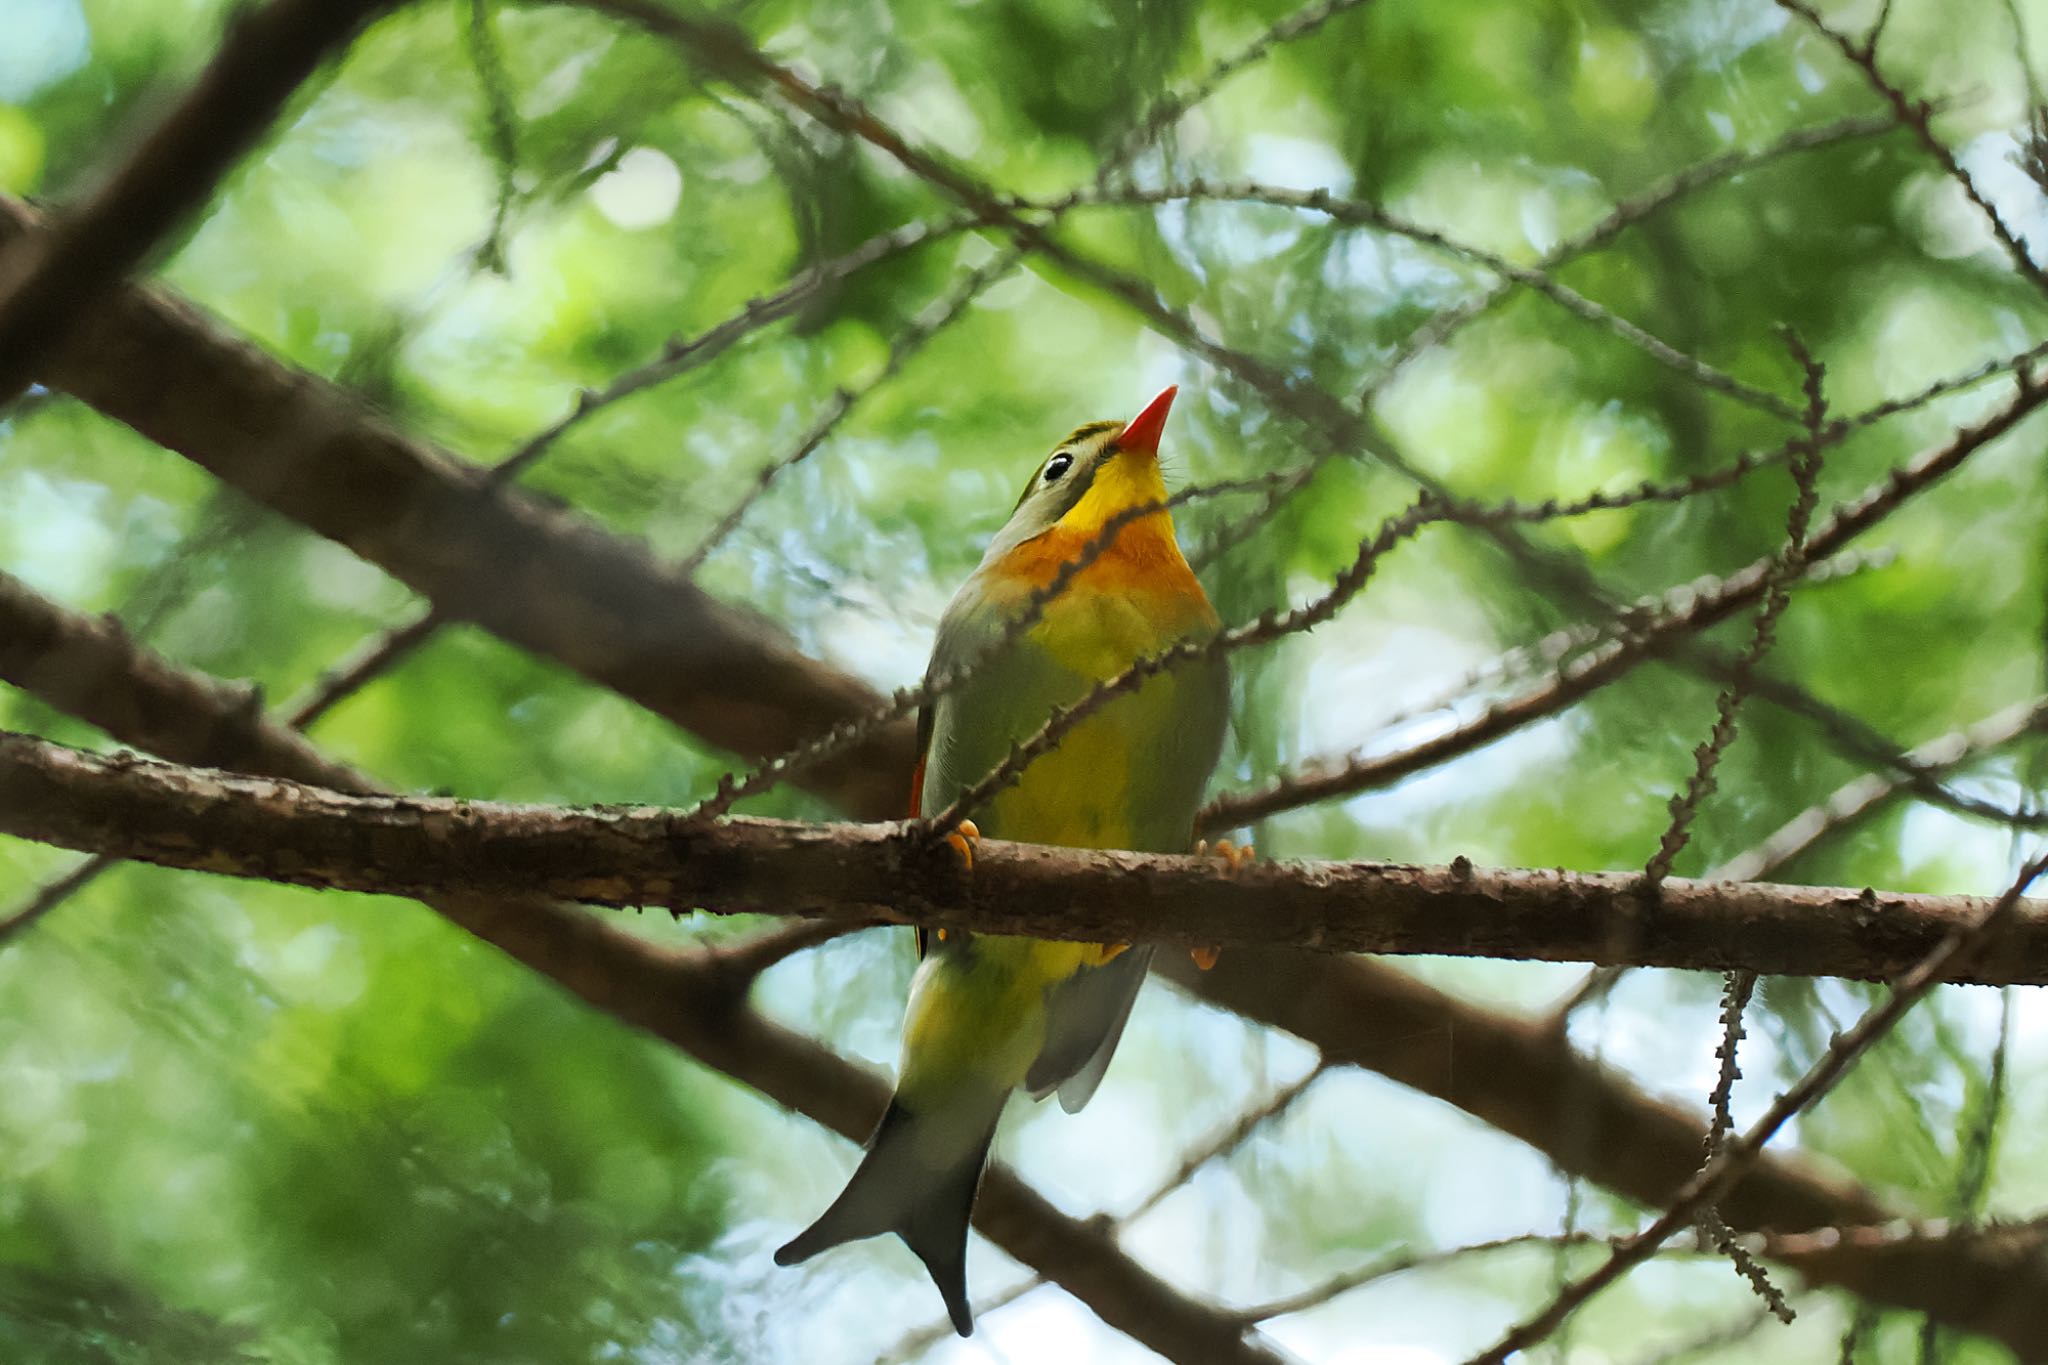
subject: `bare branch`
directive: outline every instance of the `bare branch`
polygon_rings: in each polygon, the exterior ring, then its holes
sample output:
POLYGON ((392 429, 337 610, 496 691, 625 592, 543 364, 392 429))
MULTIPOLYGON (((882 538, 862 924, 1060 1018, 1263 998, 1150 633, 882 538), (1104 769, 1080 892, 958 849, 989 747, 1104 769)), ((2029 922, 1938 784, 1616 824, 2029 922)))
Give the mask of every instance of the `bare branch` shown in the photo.
MULTIPOLYGON (((514 643, 571 667, 721 746, 752 756, 779 753, 837 721, 863 717, 881 702, 866 684, 803 657, 784 631, 753 612, 719 602, 633 545, 604 532, 583 517, 499 484, 490 474, 395 432, 343 392, 231 336, 189 307, 155 291, 125 288, 84 320, 72 342, 54 355, 44 378, 196 463, 259 502, 342 544, 427 596, 448 619, 474 622, 514 643)), ((847 809, 876 817, 898 814, 911 763, 908 723, 870 732, 858 748, 806 772, 805 785, 847 809)), ((0 197, 0 243, 25 232, 23 209, 0 197)))
POLYGON ((0 252, 0 405, 14 397, 38 374, 42 362, 72 331, 83 314, 147 256, 162 238, 209 196, 307 78, 392 0, 276 0, 236 16, 212 61, 185 95, 87 199, 0 252))
POLYGON ((82 860, 71 869, 41 886, 19 907, 0 919, 0 949, 29 930, 52 910, 118 863, 117 859, 95 856, 82 860))
POLYGON ((1877 62, 1876 47, 1888 10, 1883 11, 1867 42, 1861 45, 1828 24, 1822 15, 1804 0, 1776 0, 1780 6, 1805 21, 1860 71, 1869 85, 1889 105, 1898 123, 1911 131, 1929 155, 1981 213, 2017 272, 2038 289, 2048 293, 2048 273, 2036 262, 2020 238, 1932 128, 1933 107, 1925 100, 1913 98, 1882 72, 1877 62))
POLYGON ((1472 1358, 1466 1365, 1503 1365, 1512 1355, 1544 1339, 1577 1308, 1650 1255, 1729 1186, 1788 1120, 1824 1096, 1871 1046, 1884 1036, 1908 1011, 1943 981, 1953 979, 1981 955, 2017 912, 2025 892, 2048 867, 2048 853, 2028 863, 2004 894, 1957 927, 1895 983, 1885 999, 1866 1013, 1851 1029, 1832 1040, 1824 1055, 1743 1134, 1725 1145, 1654 1222, 1616 1247, 1602 1266, 1571 1283, 1542 1310, 1516 1326, 1491 1348, 1472 1358))
MULTIPOLYGON (((1398 754, 1351 760, 1335 768, 1290 777, 1261 789, 1213 800, 1198 819, 1198 829, 1212 831, 1240 827, 1284 810, 1381 786, 1487 744, 1534 720, 1551 715, 1671 648, 1679 639, 1696 634, 1758 600, 1766 590, 1778 561, 1772 554, 1723 579, 1719 588, 1639 625, 1631 635, 1579 659, 1542 686, 1491 707, 1485 714, 1398 754)), ((1976 426, 1962 428, 1945 444, 1923 452, 1826 518, 1808 539, 1807 558, 1816 561, 1832 555, 1890 515, 1916 493, 1932 485, 2039 409, 2048 393, 2022 378, 2016 395, 2004 408, 1976 426)))
MULTIPOLYGON (((551 809, 438 798, 374 796, 79 751, 0 731, 0 831, 73 849, 228 875, 400 896, 541 894, 594 904, 830 918, 843 925, 879 922, 1088 942, 1148 941, 1192 945, 1311 947, 1327 951, 1420 952, 1872 978, 1891 974, 1984 913, 1983 899, 1761 884, 1668 883, 1659 912, 1633 934, 1613 933, 1640 913, 1635 876, 1340 863, 1222 869, 1210 858, 1074 850, 982 840, 970 878, 947 851, 910 834, 918 825, 828 826, 736 818, 715 825, 656 808, 551 809)), ((1990 960, 1972 963, 1968 979, 1996 984, 2048 982, 2048 909, 2029 902, 1990 960)))
POLYGON ((677 567, 684 576, 693 575, 783 473, 808 458, 852 411, 860 399, 894 377, 933 337, 961 317, 974 298, 1017 266, 1024 253, 1011 247, 962 278, 925 312, 897 333, 881 365, 855 389, 839 388, 788 453, 761 467, 748 491, 736 501, 677 567))
MULTIPOLYGON (((1798 814, 1752 848, 1702 875, 1705 880, 1758 880, 1772 876, 1819 842, 1848 829, 1911 789, 1913 779, 1898 772, 1861 775, 1840 787, 1823 801, 1798 814)), ((2026 735, 2048 727, 2048 696, 2019 703, 1970 726, 1913 749, 1905 756, 1911 769, 1932 779, 2026 735)))
POLYGON ((495 482, 509 482, 524 472, 573 427, 626 398, 700 368, 756 332, 794 314, 824 290, 875 265, 974 227, 979 219, 972 213, 960 213, 941 219, 911 222, 875 235, 838 256, 803 269, 777 290, 755 296, 736 312, 694 336, 672 338, 655 358, 618 376, 601 388, 582 392, 567 414, 534 434, 492 467, 495 482))
POLYGON ((1333 195, 1326 190, 1294 190, 1252 182, 1211 183, 1200 179, 1156 188, 1128 188, 1070 195, 1048 202, 1006 200, 1018 210, 1064 210, 1076 204, 1130 207, 1185 201, 1261 204, 1323 214, 1342 224, 1370 227, 1423 244, 1440 252, 1477 265, 1500 279, 1542 294, 1569 313, 1608 332, 1701 387, 1785 421, 1797 420, 1798 408, 1776 394, 1756 388, 1670 345, 1641 327, 1557 280, 1544 268, 1519 265, 1492 252, 1399 217, 1373 203, 1333 195))
POLYGON ((1738 708, 1754 687, 1758 667, 1774 643, 1777 620, 1789 602, 1791 584, 1800 576, 1807 559, 1807 536, 1817 498, 1826 411, 1822 390, 1823 370, 1794 335, 1789 342, 1806 375, 1806 434, 1793 455, 1795 495, 1788 517, 1785 547, 1767 574, 1750 644, 1736 661, 1732 677, 1716 698, 1716 717, 1709 739, 1695 750, 1695 767, 1683 792, 1671 798, 1669 823, 1644 871, 1651 893, 1669 875, 1677 856, 1689 840, 1690 826, 1702 801, 1716 789, 1715 773, 1722 756, 1736 737, 1738 708))
POLYGON ((445 619, 431 607, 408 622, 370 637, 356 652, 324 673, 302 696, 285 706, 285 722, 291 729, 306 730, 340 704, 413 653, 439 630, 445 619))
POLYGON ((1354 1290, 1397 1275, 1435 1267, 1475 1256, 1534 1247, 1565 1248, 1609 1244, 1609 1239, 1582 1232, 1564 1234, 1522 1233, 1476 1243, 1425 1251, 1400 1251, 1381 1257, 1289 1295, 1237 1310, 1246 1323, 1263 1322, 1313 1309, 1354 1290))
POLYGON ((1161 95, 1134 126, 1112 143, 1097 183, 1106 183, 1111 173, 1127 164, 1174 122, 1212 95, 1235 74, 1267 58, 1276 47, 1314 35, 1335 18, 1369 4, 1372 0, 1319 0, 1281 18, 1242 47, 1212 65, 1186 89, 1161 95))

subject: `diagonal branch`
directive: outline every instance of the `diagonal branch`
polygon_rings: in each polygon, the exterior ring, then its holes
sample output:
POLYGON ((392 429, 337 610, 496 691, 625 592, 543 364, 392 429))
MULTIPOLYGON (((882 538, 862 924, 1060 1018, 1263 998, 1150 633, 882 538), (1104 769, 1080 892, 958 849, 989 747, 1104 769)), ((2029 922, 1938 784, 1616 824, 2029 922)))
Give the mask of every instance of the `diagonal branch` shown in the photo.
MULTIPOLYGON (((854 721, 882 704, 872 688, 801 655, 785 632, 754 612, 719 602, 645 553, 580 516, 495 481, 490 473, 396 432, 335 386, 287 366, 165 293, 130 287, 81 320, 71 342, 54 353, 40 377, 200 465, 247 496, 347 547, 433 600, 441 616, 482 626, 514 644, 555 659, 725 748, 754 757, 780 753, 836 721, 854 721)), ((804 785, 845 809, 874 816, 898 813, 910 763, 911 728, 905 723, 875 731, 854 748, 808 771, 804 785)), ((30 215, 17 202, 0 197, 0 248, 29 232, 30 215)))
POLYGON ((0 404, 18 395, 36 375, 40 358, 65 338, 82 314, 123 277, 212 192, 314 70, 392 0, 275 0, 237 16, 217 54, 192 88, 87 200, 57 215, 49 226, 0 250, 0 404))
MULTIPOLYGON (((865 1137, 886 1103, 882 1080, 763 1018, 743 1004, 747 986, 777 951, 815 937, 815 926, 798 924, 782 942, 677 952, 648 943, 606 919, 540 898, 524 887, 500 898, 459 893, 429 901, 431 908, 597 1007, 855 1140, 865 1137)), ((127 640, 116 624, 63 611, 0 575, 0 675, 128 740, 197 761, 232 762, 246 771, 325 783, 350 791, 373 791, 367 778, 322 756, 300 736, 263 717, 243 690, 185 670, 127 640)), ((976 1212, 976 1225, 1007 1252, 1073 1294, 1106 1322, 1172 1359, 1265 1362, 1273 1357, 1243 1339, 1241 1324, 1185 1297, 1126 1257, 1091 1223, 1062 1214, 1004 1169, 991 1169, 976 1212)))
POLYGON ((1736 1182, 1745 1168, 1761 1156, 1767 1143, 1795 1116, 1819 1101, 1878 1040, 1940 983, 1954 978, 1971 960, 1989 949, 2000 931, 2018 911, 2025 891, 2048 869, 2048 854, 2027 864, 2004 893, 1947 936, 1894 983, 1889 993, 1850 1029, 1832 1040, 1824 1054, 1741 1135, 1728 1141, 1681 1191, 1658 1219, 1616 1246, 1602 1265, 1568 1285, 1540 1311, 1515 1326, 1492 1347, 1472 1358, 1466 1365, 1499 1365, 1553 1333, 1575 1310, 1649 1256, 1736 1182))
POLYGON ((2017 273, 2043 292, 2048 292, 2048 276, 2017 233, 1932 128, 1935 107, 1926 100, 1911 97, 1879 68, 1876 51, 1882 24, 1860 45, 1829 23, 1819 11, 1804 0, 1776 0, 1780 7, 1802 19, 1854 66, 1891 109, 1897 122, 1911 131, 1927 153, 1983 217, 2017 273))
MULTIPOLYGON (((1382 757, 1362 758, 1316 773, 1284 778, 1264 788, 1219 798, 1207 807, 1197 822, 1204 831, 1235 828, 1285 810, 1383 785, 1482 746, 1530 722, 1555 713, 1761 599, 1774 579, 1778 556, 1766 555, 1725 578, 1710 592, 1686 595, 1685 602, 1574 662, 1536 688, 1496 704, 1481 715, 1410 749, 1382 757)), ((2020 376, 2015 395, 2002 409, 1896 468, 1854 500, 1839 506, 1808 538, 1803 557, 1815 563, 1841 551, 1917 494, 1947 476, 1985 446, 2009 432, 2048 402, 2048 390, 2020 376)))
MULTIPOLYGON (((1703 1121, 1648 1097, 1574 1053, 1553 1028, 1474 1007, 1380 963, 1324 954, 1230 952, 1213 972, 1197 973, 1183 958, 1169 961, 1167 970, 1196 995, 1314 1043, 1330 1064, 1362 1066, 1445 1101, 1548 1154, 1554 1161, 1643 1204, 1662 1202, 1692 1172, 1703 1121)), ((880 1102, 880 1087, 860 1072, 778 1030, 763 1034, 750 1014, 735 1035, 726 1012, 765 955, 748 944, 686 959, 662 953, 603 920, 528 897, 505 903, 470 896, 437 907, 451 919, 591 1003, 851 1136, 861 1133, 880 1102), (701 996, 682 968, 699 960, 711 969, 701 996)), ((109 623, 62 610, 24 590, 0 595, 0 665, 47 700, 111 730, 119 740, 189 745, 169 755, 196 763, 217 762, 200 737, 238 734, 228 717, 249 714, 246 695, 130 645, 109 623), (10 653, 7 641, 41 643, 10 653), (64 667, 37 666, 60 653, 64 667)), ((1986 1241, 1926 1241, 1864 1259, 1815 1235, 1794 1255, 1772 1254, 1812 1279, 1934 1315, 1958 1327, 1990 1333, 2026 1354, 2048 1351, 2047 1283, 2025 1293, 2038 1269, 1986 1241)), ((1766 1157, 1722 1203, 1737 1226, 1804 1230, 1883 1221, 1889 1211, 1868 1192, 1779 1157, 1766 1157)), ((1053 1237, 1063 1285, 1108 1318, 1111 1297, 1178 1333, 1170 1300, 1161 1311, 1149 1276, 1125 1293, 1126 1271, 1112 1260, 1097 1281, 1058 1241, 1074 1230, 1060 1222, 1048 1233, 1018 1232, 1035 1214, 1009 1212, 1014 1184, 999 1180, 984 1188, 980 1227, 1011 1250, 1053 1237)), ((334 780, 296 755, 300 741, 259 720, 241 747, 243 767, 310 780, 334 780)))

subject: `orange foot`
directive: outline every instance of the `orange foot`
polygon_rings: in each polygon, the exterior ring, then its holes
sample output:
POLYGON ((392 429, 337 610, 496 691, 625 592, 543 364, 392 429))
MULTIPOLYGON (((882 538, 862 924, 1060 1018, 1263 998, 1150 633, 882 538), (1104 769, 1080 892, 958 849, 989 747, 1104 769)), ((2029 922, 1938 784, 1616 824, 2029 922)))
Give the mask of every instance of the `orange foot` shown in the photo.
MULTIPOLYGON (((945 842, 955 850, 962 862, 964 872, 972 874, 974 862, 974 846, 980 837, 980 832, 973 820, 963 819, 955 828, 945 836, 945 842)), ((949 931, 942 928, 936 931, 936 939, 941 942, 947 941, 949 931)))
POLYGON ((962 819, 956 828, 945 836, 945 842, 953 848, 962 860, 963 870, 971 873, 974 863, 974 845, 981 838, 979 829, 972 820, 962 819))
MULTIPOLYGON (((1239 846, 1228 840, 1219 840, 1212 844, 1206 840, 1198 841, 1195 852, 1199 856, 1214 856, 1224 861, 1227 875, 1233 875, 1242 868, 1256 861, 1256 849, 1250 844, 1239 846)), ((1220 955, 1220 948, 1212 947, 1190 948, 1190 956, 1199 969, 1206 971, 1213 968, 1220 955)))

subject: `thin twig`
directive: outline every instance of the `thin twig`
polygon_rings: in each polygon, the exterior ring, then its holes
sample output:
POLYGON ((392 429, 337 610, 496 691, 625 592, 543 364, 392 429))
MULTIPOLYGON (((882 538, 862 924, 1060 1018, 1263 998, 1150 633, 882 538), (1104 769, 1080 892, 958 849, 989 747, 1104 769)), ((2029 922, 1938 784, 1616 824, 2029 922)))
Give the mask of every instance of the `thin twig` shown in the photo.
MULTIPOLYGON (((1835 790, 1827 798, 1795 816, 1752 847, 1702 874, 1705 880, 1751 881, 1768 879, 1825 839, 1842 833, 1912 788, 1913 779, 1903 771, 1862 774, 1835 790)), ((2040 697, 2009 707, 1979 722, 1915 748, 1905 755, 1909 770, 1934 780, 2019 738, 2048 728, 2048 697, 2040 697)))
POLYGON ((897 375, 905 364, 940 332, 963 315, 973 299, 1018 265, 1025 253, 1012 246, 959 280, 946 294, 896 335, 881 365, 856 388, 838 388, 808 428, 787 453, 760 468, 748 489, 722 516, 678 566, 681 573, 692 576, 782 474, 808 458, 852 411, 860 400, 897 375))
POLYGON ((468 14, 464 37, 484 102, 487 142, 498 181, 491 221, 484 240, 476 249, 476 259, 485 269, 502 276, 508 273, 504 237, 513 199, 519 159, 518 125, 502 51, 491 15, 492 0, 467 0, 468 14))
POLYGON ((90 856, 79 862, 68 871, 41 886, 21 905, 0 920, 0 949, 38 923, 45 915, 106 871, 117 865, 120 860, 104 856, 90 856))
POLYGON ((1581 1305, 1653 1253, 1738 1178, 1786 1122, 1824 1096, 1857 1060, 1938 984, 1967 965, 2007 920, 2029 886, 2048 868, 2048 853, 2031 861, 1975 924, 1957 931, 1894 984, 1887 996, 1846 1032, 1836 1037, 1810 1070, 1780 1096, 1754 1125, 1728 1143, 1682 1190, 1657 1221, 1619 1244, 1600 1267, 1575 1281, 1536 1314, 1514 1327, 1494 1346, 1470 1359, 1466 1365, 1503 1365, 1514 1353, 1541 1341, 1581 1305))
POLYGON ((1927 153, 1981 213, 2017 272, 2040 290, 2048 294, 2048 273, 2037 263, 2020 238, 1932 128, 1933 106, 1925 100, 1913 98, 1882 72, 1877 61, 1876 47, 1885 12, 1867 42, 1860 45, 1827 23, 1823 16, 1804 0, 1776 0, 1781 7, 1803 19, 1861 72, 1872 89, 1888 103, 1898 123, 1912 131, 1927 153))
MULTIPOLYGON (((1198 819, 1199 830, 1234 829, 1288 809, 1381 786, 1482 746, 1533 721, 1556 713, 1637 666, 1760 599, 1779 567, 1775 553, 1727 577, 1711 592, 1684 595, 1637 623, 1631 635, 1574 662, 1542 686, 1498 704, 1464 724, 1391 756, 1357 757, 1321 771, 1294 774, 1259 789, 1214 800, 1198 819)), ((2020 373, 2017 393, 2003 409, 1976 425, 1959 429, 1947 442, 1898 467, 1824 520, 1807 539, 1805 557, 1809 562, 1829 558, 2047 403, 2048 393, 2020 373)), ((2032 827, 2042 822, 2024 813, 1984 807, 1993 817, 2032 827)), ((1956 796, 1957 806, 1984 806, 1956 796)))
POLYGON ((1161 96, 1132 128, 1112 142, 1105 159, 1105 167, 1125 166, 1169 126, 1215 93, 1231 76, 1267 58, 1276 47, 1313 35, 1332 20, 1372 0, 1320 0, 1280 19, 1244 46, 1214 64, 1185 90, 1161 96))
POLYGON ((1805 437, 1796 445, 1792 470, 1796 493, 1788 517, 1784 549, 1767 574, 1751 640, 1737 661, 1733 678, 1717 696, 1715 721, 1708 740, 1695 750, 1695 767, 1684 790, 1670 799, 1670 821, 1644 871, 1650 895, 1670 872, 1677 856, 1689 840, 1691 825, 1701 804, 1717 788, 1716 772, 1720 760, 1736 737, 1738 708, 1754 686, 1756 672, 1775 641, 1776 623, 1789 602, 1791 584, 1799 577, 1807 557, 1806 539, 1817 499, 1826 411, 1822 388, 1824 370, 1793 333, 1787 339, 1806 376, 1805 437))
POLYGON ((1782 420, 1796 420, 1798 409, 1776 394, 1748 384, 1676 348, 1634 323, 1559 281, 1545 268, 1519 265, 1497 254, 1402 218, 1371 202, 1341 197, 1323 189, 1295 190, 1248 181, 1215 183, 1198 179, 1155 188, 1124 188, 1067 196, 1049 203, 1026 200, 1006 201, 1019 210, 1065 210, 1077 203, 1090 206, 1140 207, 1179 201, 1198 201, 1259 204, 1323 214, 1344 225, 1372 227, 1477 265, 1498 277, 1545 296, 1574 316, 1603 329, 1706 390, 1725 396, 1782 420))
MULTIPOLYGON (((1532 1233, 1515 1234, 1486 1241, 1428 1251, 1405 1251, 1392 1253, 1297 1292, 1236 1311, 1236 1316, 1249 1325, 1317 1308, 1342 1295, 1387 1278, 1476 1256, 1530 1247, 1553 1248, 1563 1250, 1588 1246, 1614 1246, 1616 1239, 1586 1232, 1532 1233)), ((1665 1254, 1688 1256, 1700 1254, 1691 1248, 1669 1248, 1665 1254)))
POLYGON ((872 266, 975 226, 978 218, 973 213, 957 213, 949 217, 909 223, 875 235, 841 255, 804 269, 775 291, 752 298, 739 311, 693 337, 670 339, 656 358, 615 378, 600 389, 583 391, 565 416, 535 433, 493 467, 494 480, 502 483, 517 477, 572 428, 623 399, 705 365, 751 334, 795 313, 820 292, 872 266))

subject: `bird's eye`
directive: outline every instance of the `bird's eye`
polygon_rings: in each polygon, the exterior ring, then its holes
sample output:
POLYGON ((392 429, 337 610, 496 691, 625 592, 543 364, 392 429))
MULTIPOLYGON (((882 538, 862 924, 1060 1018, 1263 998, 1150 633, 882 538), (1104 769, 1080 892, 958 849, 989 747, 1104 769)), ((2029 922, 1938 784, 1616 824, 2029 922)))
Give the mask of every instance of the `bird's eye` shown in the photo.
POLYGON ((1073 458, 1070 453, 1062 451, 1052 456, 1046 465, 1043 476, 1044 482, 1049 484, 1058 481, 1072 466, 1073 458))

